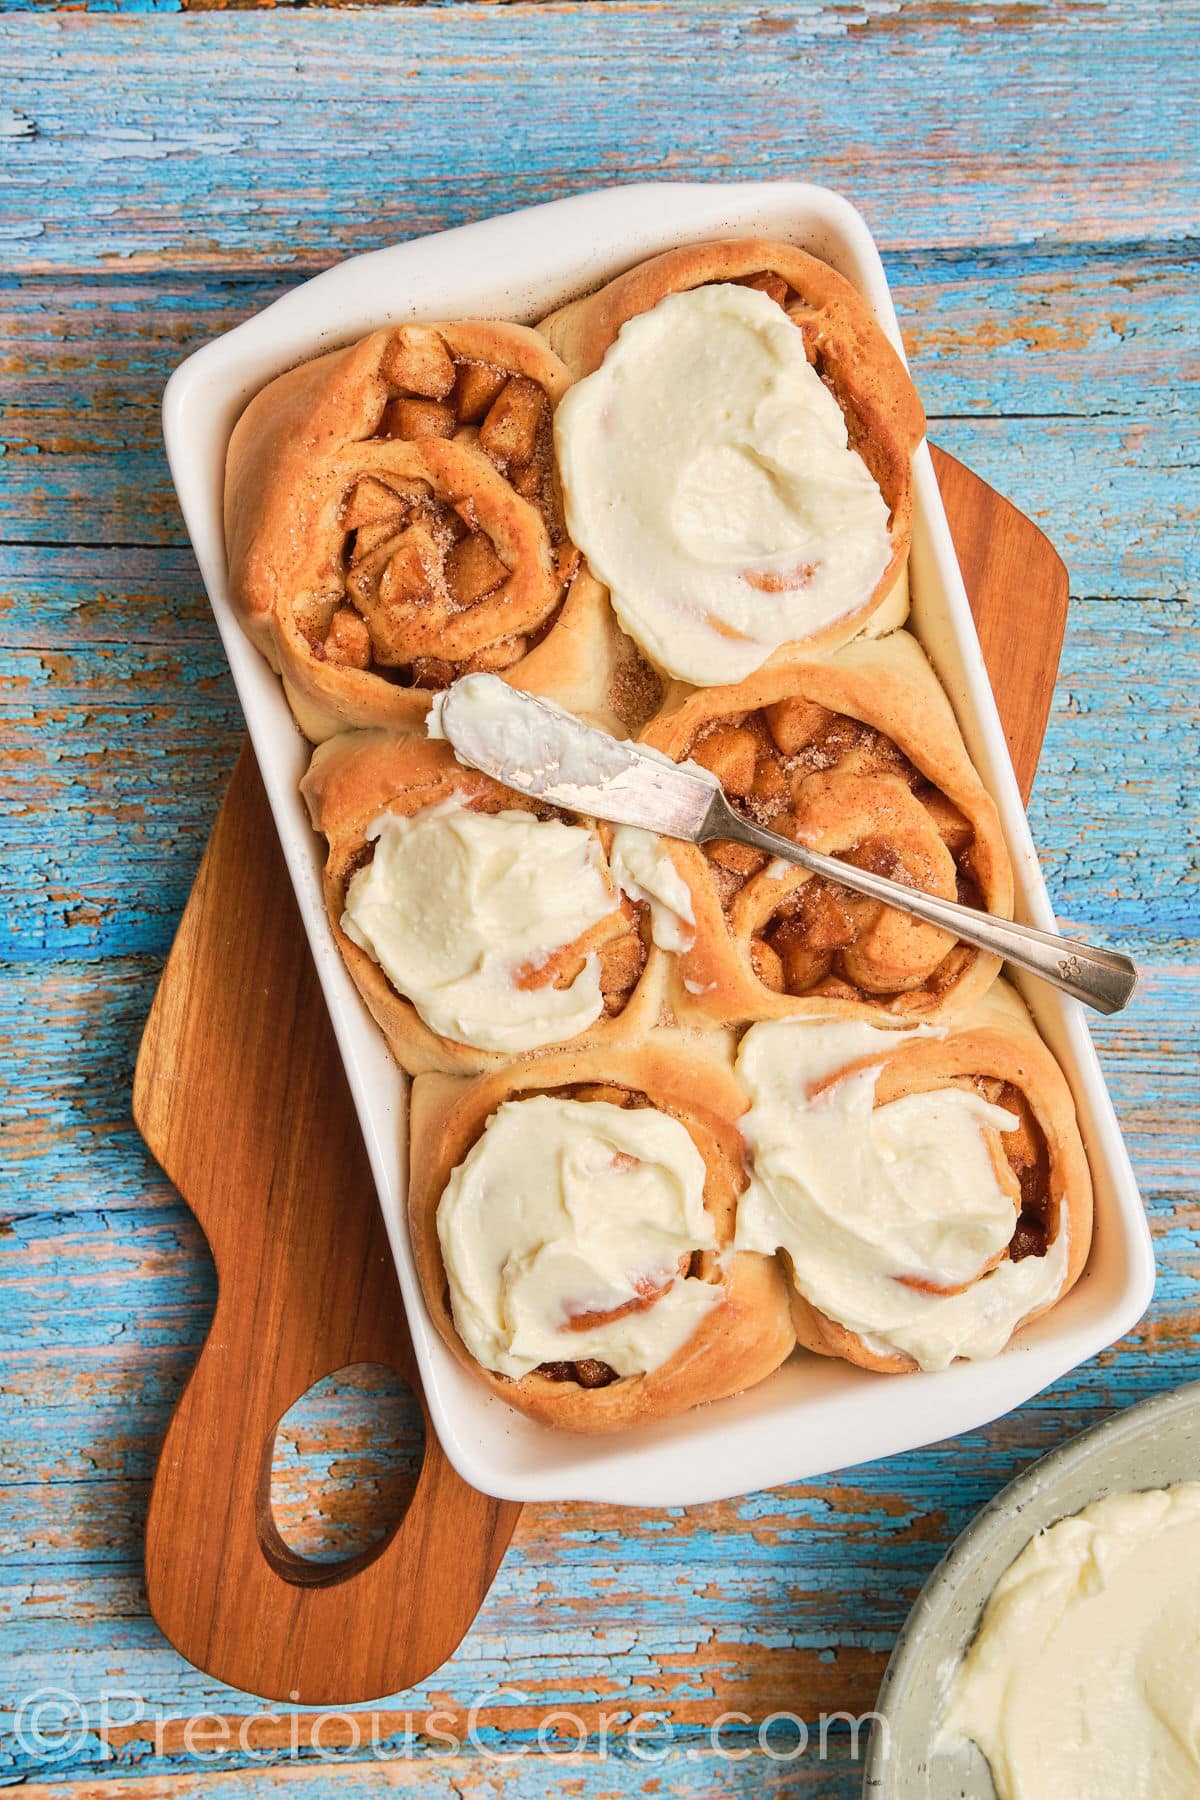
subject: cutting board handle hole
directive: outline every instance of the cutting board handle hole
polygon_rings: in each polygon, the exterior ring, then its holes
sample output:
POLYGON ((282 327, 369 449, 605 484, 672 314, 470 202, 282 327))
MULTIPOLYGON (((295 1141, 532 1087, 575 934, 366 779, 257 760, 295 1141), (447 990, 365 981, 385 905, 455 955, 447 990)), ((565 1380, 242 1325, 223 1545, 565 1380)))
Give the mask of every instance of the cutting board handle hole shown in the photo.
POLYGON ((259 1538, 264 1554, 279 1574, 300 1585, 323 1585, 338 1581, 374 1560, 400 1524, 413 1497, 424 1456, 425 1425, 422 1407, 411 1389, 393 1369, 373 1362, 344 1367, 314 1384, 288 1408, 265 1447, 258 1513, 259 1538))

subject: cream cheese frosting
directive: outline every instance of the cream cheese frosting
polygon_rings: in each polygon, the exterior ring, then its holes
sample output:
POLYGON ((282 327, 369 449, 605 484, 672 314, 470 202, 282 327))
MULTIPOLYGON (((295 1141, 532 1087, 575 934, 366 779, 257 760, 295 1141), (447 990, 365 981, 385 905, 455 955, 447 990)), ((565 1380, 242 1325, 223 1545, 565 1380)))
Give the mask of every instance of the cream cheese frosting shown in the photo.
POLYGON ((475 766, 521 772, 520 791, 535 794, 565 784, 586 788, 629 772, 645 749, 615 738, 545 698, 529 696, 492 673, 480 672, 461 677, 449 688, 434 696, 426 722, 427 737, 448 742, 443 714, 452 702, 457 747, 475 766))
POLYGON ((375 856, 349 883, 341 924, 347 935, 373 958, 432 1030, 455 1042, 493 1051, 520 1052, 573 1038, 598 1019, 603 1009, 598 956, 588 953, 574 979, 562 987, 536 978, 547 959, 608 917, 619 903, 596 837, 585 828, 515 810, 485 815, 453 797, 408 817, 386 814, 372 827, 375 856))
MULTIPOLYGON (((444 710, 453 698, 454 735, 460 754, 500 779, 519 783, 520 790, 534 795, 566 784, 586 790, 637 771, 638 762, 648 759, 673 771, 682 766, 713 787, 713 777, 693 763, 677 764, 658 750, 617 740, 551 702, 527 696, 493 675, 481 673, 466 676, 435 698, 425 725, 428 737, 446 740, 444 710)), ((656 834, 636 826, 621 826, 614 834, 608 862, 614 879, 623 894, 650 907, 652 940, 671 952, 688 948, 694 934, 694 912, 690 891, 656 834)))
POLYGON ((845 419, 835 399, 807 358, 802 333, 767 295, 739 285, 716 284, 669 296, 624 324, 598 370, 569 389, 555 413, 555 439, 570 534, 610 592, 622 625, 664 670, 691 683, 713 685, 741 681, 786 642, 809 638, 859 610, 875 592, 891 559, 888 506, 861 456, 848 445, 845 419))
POLYGON ((955 1682, 939 1748, 962 1736, 973 1738, 987 1757, 1000 1800, 1054 1800, 1086 1795, 1089 1800, 1192 1800, 1200 1790, 1200 1483, 1187 1483, 1168 1488, 1126 1493, 1100 1500, 1035 1536, 1000 1579, 987 1605, 980 1628, 955 1682))
POLYGON ((616 884, 631 900, 648 904, 651 916, 651 932, 654 943, 664 950, 678 952, 689 948, 694 938, 695 915, 690 891, 657 834, 637 827, 623 826, 615 830, 609 853, 609 865, 616 884))
POLYGON ((703 1205, 705 1163, 683 1124, 656 1110, 541 1095, 502 1103, 463 1162, 453 1171, 438 1206, 437 1226, 456 1330, 477 1362, 498 1373, 518 1379, 543 1363, 597 1359, 623 1377, 657 1369, 682 1347, 723 1292, 720 1284, 681 1274, 681 1260, 697 1250, 716 1249, 715 1229, 703 1205))
POLYGON ((465 675, 434 699, 425 725, 428 737, 451 742, 459 761, 483 769, 496 780, 532 797, 552 796, 555 803, 585 813, 594 808, 605 817, 604 801, 613 801, 617 814, 636 821, 661 818, 666 805, 682 823, 698 823, 719 785, 713 774, 689 759, 678 763, 655 747, 614 737, 541 696, 530 696, 490 672, 465 675), (695 780, 682 783, 657 777, 658 768, 677 778, 681 770, 695 780))
POLYGON ((797 1291, 820 1312, 861 1336, 875 1353, 903 1352, 924 1369, 942 1369, 957 1357, 984 1358, 998 1353, 1020 1321, 1059 1293, 1068 1265, 1065 1222, 1046 1254, 988 1264, 1005 1248, 1017 1224, 1016 1202, 998 1173, 999 1134, 1018 1125, 1017 1118, 971 1091, 951 1086, 874 1105, 879 1068, 902 1038, 933 1034, 932 1028, 900 1033, 862 1023, 781 1020, 755 1025, 742 1041, 737 1070, 752 1105, 741 1126, 753 1160, 750 1184, 739 1205, 736 1246, 765 1253, 787 1250, 797 1291), (912 1281, 960 1292, 931 1292, 912 1281))

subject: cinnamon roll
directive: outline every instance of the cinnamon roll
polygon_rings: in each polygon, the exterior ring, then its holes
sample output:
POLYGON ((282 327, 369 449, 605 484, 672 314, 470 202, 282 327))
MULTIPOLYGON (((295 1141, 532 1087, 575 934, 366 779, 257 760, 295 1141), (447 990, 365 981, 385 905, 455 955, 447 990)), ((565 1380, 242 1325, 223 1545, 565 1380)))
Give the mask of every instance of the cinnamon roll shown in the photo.
POLYGON ((608 588, 621 623, 659 669, 697 686, 737 682, 767 662, 833 648, 869 625, 889 628, 901 622, 907 604, 903 575, 911 532, 911 457, 925 430, 921 407, 902 362, 857 291, 825 264, 797 249, 763 239, 686 246, 646 262, 548 318, 540 328, 577 379, 556 415, 555 437, 571 535, 608 588))
MULTIPOLYGON (((732 804, 752 819, 807 846, 941 896, 1011 917, 1013 880, 997 812, 968 757, 949 704, 916 640, 902 630, 880 640, 859 640, 826 659, 766 670, 733 688, 677 692, 641 737, 678 761, 690 758, 718 776, 732 804)), ((673 1005, 685 1022, 763 1019, 806 1013, 914 1017, 981 994, 998 971, 997 959, 956 941, 950 934, 731 842, 717 841, 703 847, 671 842, 668 851, 691 893, 696 931, 671 972, 673 1005)))
POLYGON ((611 1042, 646 1030, 660 1012, 661 970, 651 898, 630 898, 614 878, 604 841, 593 827, 516 794, 456 762, 448 744, 401 733, 365 731, 342 734, 318 748, 301 788, 315 826, 328 840, 324 893, 333 931, 350 973, 398 1061, 410 1074, 429 1069, 471 1071, 570 1040, 611 1042))
MULTIPOLYGON (((252 402, 235 427, 226 463, 226 532, 232 594, 248 633, 281 673, 295 714, 306 734, 318 741, 347 726, 412 724, 423 714, 429 694, 469 669, 516 671, 559 620, 579 558, 566 536, 552 445, 552 415, 569 376, 535 331, 503 322, 397 326, 300 366, 270 383, 252 402)), ((576 615, 603 607, 593 583, 573 593, 576 615)))
POLYGON ((957 1358, 986 1358, 1001 1351, 1014 1332, 1058 1301, 1073 1286, 1087 1258, 1093 1224, 1090 1176, 1068 1085, 1013 988, 1001 980, 971 1009, 942 1030, 887 1030, 858 1021, 776 1021, 753 1026, 742 1041, 737 1067, 750 1107, 741 1124, 751 1158, 751 1183, 740 1205, 736 1241, 745 1250, 780 1250, 791 1278, 794 1323, 801 1346, 884 1373, 943 1368, 957 1358))
POLYGON ((409 1218, 415 1258, 430 1315, 456 1357, 507 1403, 545 1423, 580 1432, 606 1432, 671 1416, 701 1402, 738 1392, 766 1376, 787 1356, 794 1342, 785 1284, 773 1258, 732 1249, 737 1203, 744 1181, 736 1116, 741 1103, 724 1044, 694 1049, 668 1034, 605 1055, 567 1054, 467 1081, 446 1076, 421 1075, 413 1086, 409 1218))

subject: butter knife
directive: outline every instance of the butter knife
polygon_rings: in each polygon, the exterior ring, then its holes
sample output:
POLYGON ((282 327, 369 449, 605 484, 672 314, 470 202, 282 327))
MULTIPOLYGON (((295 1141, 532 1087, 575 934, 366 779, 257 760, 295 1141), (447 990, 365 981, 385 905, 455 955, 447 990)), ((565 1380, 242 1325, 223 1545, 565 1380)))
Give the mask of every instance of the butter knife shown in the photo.
POLYGON ((431 733, 447 738, 459 759, 519 793, 574 812, 700 844, 715 839, 733 840, 946 930, 965 943, 998 956, 1107 1015, 1120 1011, 1132 996, 1138 980, 1136 965, 1126 955, 1011 921, 924 892, 808 848, 742 817, 730 804, 715 777, 693 765, 679 765, 647 747, 614 738, 546 700, 521 692, 493 674, 465 675, 436 700, 431 733))

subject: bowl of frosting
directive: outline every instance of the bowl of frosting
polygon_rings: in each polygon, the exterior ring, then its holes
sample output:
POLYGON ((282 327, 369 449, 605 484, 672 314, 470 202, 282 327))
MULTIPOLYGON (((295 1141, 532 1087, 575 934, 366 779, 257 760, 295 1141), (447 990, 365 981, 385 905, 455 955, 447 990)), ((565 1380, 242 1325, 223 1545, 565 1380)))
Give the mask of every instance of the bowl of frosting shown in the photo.
POLYGON ((1113 1800, 1193 1800, 1200 1791, 1200 1381, 1135 1405, 1077 1436, 1033 1464, 981 1511, 929 1577, 901 1634, 881 1686, 866 1762, 863 1793, 872 1800, 1113 1800))

